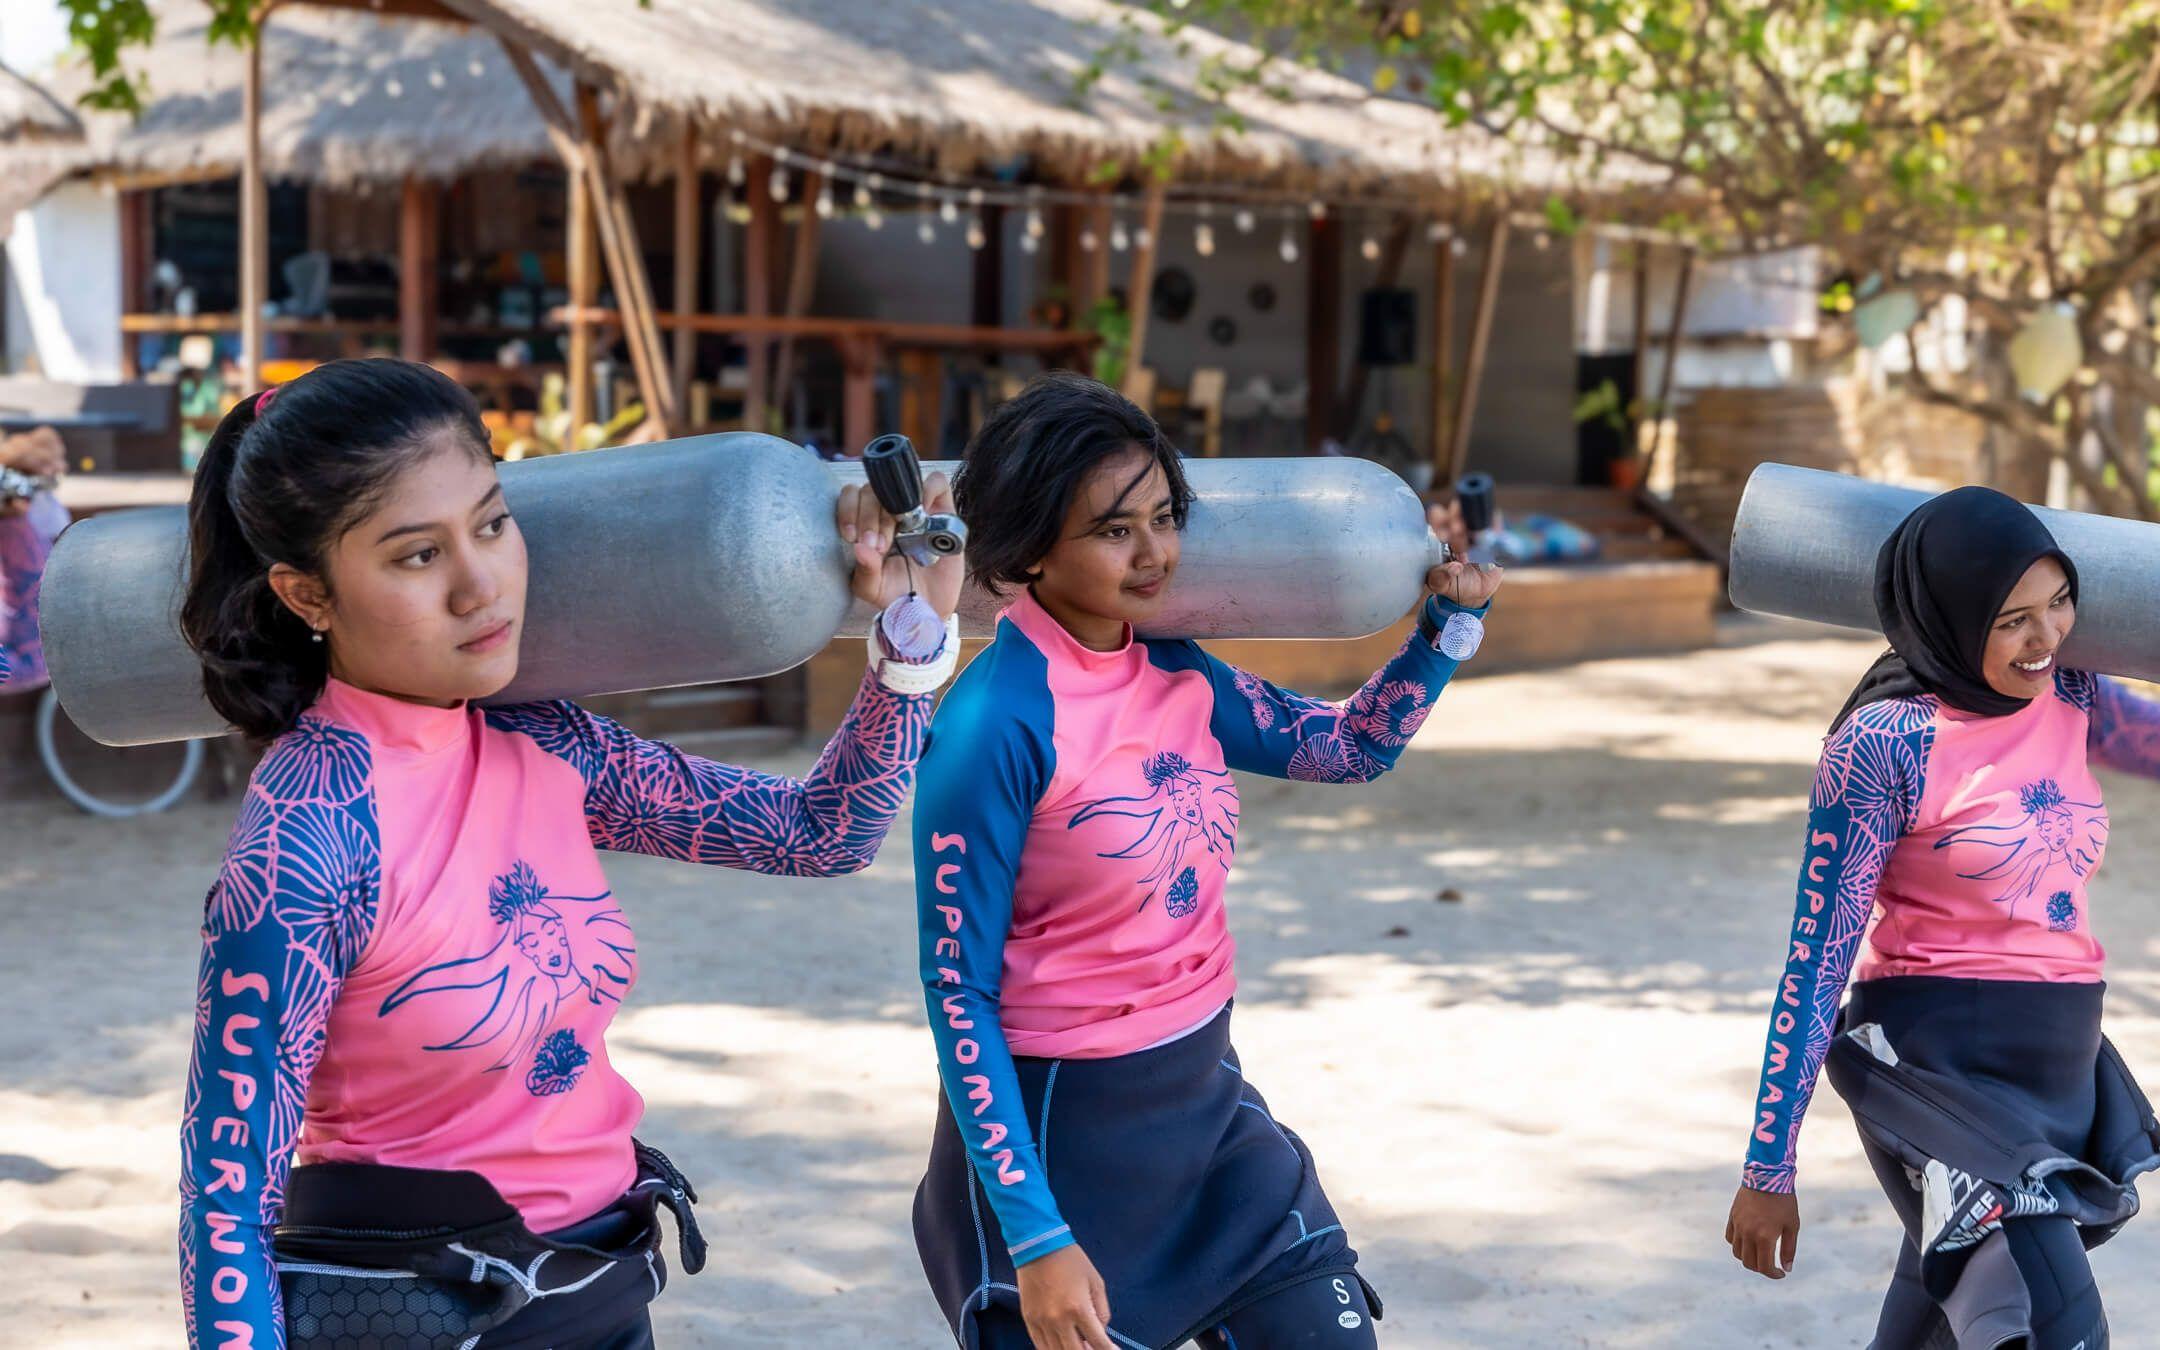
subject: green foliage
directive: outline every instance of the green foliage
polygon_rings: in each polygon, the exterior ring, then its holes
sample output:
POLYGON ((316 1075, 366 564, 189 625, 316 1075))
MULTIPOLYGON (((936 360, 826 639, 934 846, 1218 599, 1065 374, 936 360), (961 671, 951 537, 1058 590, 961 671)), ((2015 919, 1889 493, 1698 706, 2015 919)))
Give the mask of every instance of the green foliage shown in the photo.
MULTIPOLYGON (((1954 386, 1922 372, 1909 377, 1921 396, 1974 413, 2020 450, 2062 457, 2079 484, 2105 504, 2160 517, 2146 493, 2144 418, 2113 416, 2109 398, 2160 408, 2155 326, 2149 314, 2160 266, 2160 0, 1507 0, 1135 0, 1124 43, 1147 26, 1178 33, 1200 23, 1245 37, 1269 54, 1250 74, 1259 81, 1272 63, 1299 62, 1360 75, 1386 97, 1422 97, 1451 122, 1559 153, 1587 180, 1619 167, 1687 206, 1662 210, 1659 228, 1710 253, 1748 253, 1803 243, 1823 246, 1834 270, 1897 279, 1930 311, 1955 296, 1977 338, 1972 349, 1997 369, 1954 386), (2076 310, 2088 368, 2038 409, 2014 399, 2000 366, 2009 339, 2041 308, 2063 302, 2076 310), (2101 441, 2113 474, 2066 452, 2088 433, 2101 441)), ((1515 193, 1505 184, 1470 184, 1470 208, 1543 209, 1552 230, 1569 232, 1579 194, 1515 193)), ((1840 283, 1822 297, 1829 315, 1850 313, 1856 297, 1840 283)), ((1642 204, 1603 205, 1641 217, 1642 204)))
POLYGON ((1114 388, 1122 386, 1130 353, 1132 325, 1129 311, 1121 300, 1113 296, 1105 296, 1095 302, 1082 318, 1082 327, 1099 338, 1093 356, 1093 374, 1096 379, 1114 388))

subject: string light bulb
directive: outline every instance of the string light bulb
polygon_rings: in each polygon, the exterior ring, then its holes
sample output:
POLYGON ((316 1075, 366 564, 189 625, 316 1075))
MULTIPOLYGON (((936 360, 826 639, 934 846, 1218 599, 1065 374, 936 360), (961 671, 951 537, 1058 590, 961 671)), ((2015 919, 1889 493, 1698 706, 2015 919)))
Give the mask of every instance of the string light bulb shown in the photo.
POLYGON ((853 190, 852 201, 856 210, 868 210, 873 204, 872 194, 866 182, 858 180, 853 190))
POLYGON ((1113 223, 1111 234, 1111 244, 1114 251, 1125 252, 1131 245, 1132 239, 1130 233, 1123 221, 1117 221, 1113 223))
POLYGON ((1092 253, 1098 250, 1101 241, 1092 227, 1085 227, 1079 235, 1079 245, 1084 252, 1092 253))
POLYGON ((1452 235, 1451 227, 1444 221, 1434 220, 1428 227, 1427 233, 1428 241, 1435 244, 1447 241, 1452 235))
POLYGON ((949 196, 941 199, 938 211, 939 218, 945 223, 950 224, 957 223, 959 216, 959 209, 957 201, 949 196))
POLYGON ((1144 225, 1133 231, 1133 241, 1136 247, 1146 249, 1152 246, 1153 240, 1152 232, 1144 225))
POLYGON ((965 237, 969 249, 978 251, 984 248, 987 242, 987 237, 982 218, 979 212, 969 216, 965 237))
POLYGON ((774 202, 785 202, 789 195, 788 177, 783 161, 776 161, 769 182, 769 195, 774 202))
POLYGON ((1295 264, 1300 256, 1293 226, 1286 224, 1280 241, 1279 252, 1283 262, 1287 264, 1295 264))
POLYGON ((1039 207, 1031 206, 1025 221, 1025 233, 1029 239, 1039 240, 1044 236, 1046 229, 1044 218, 1039 207))
POLYGON ((872 231, 878 231, 882 229, 884 224, 884 213, 873 205, 864 211, 862 218, 866 228, 872 231))
POLYGON ((1212 225, 1204 220, 1195 225, 1194 243, 1196 252, 1202 257, 1212 257, 1215 251, 1215 238, 1212 225))
POLYGON ((926 245, 934 244, 937 236, 936 226, 934 222, 926 217, 918 226, 917 234, 921 242, 926 245))
POLYGON ((1236 230, 1243 235, 1249 235, 1254 231, 1256 224, 1256 215, 1250 208, 1241 208, 1236 211, 1233 219, 1236 230))
POLYGON ((730 186, 741 188, 745 181, 746 172, 742 157, 738 152, 731 155, 726 172, 726 180, 730 186))
POLYGON ((1381 254, 1381 247, 1379 241, 1372 234, 1368 234, 1363 237, 1360 247, 1361 256, 1368 262, 1374 262, 1378 260, 1381 254))

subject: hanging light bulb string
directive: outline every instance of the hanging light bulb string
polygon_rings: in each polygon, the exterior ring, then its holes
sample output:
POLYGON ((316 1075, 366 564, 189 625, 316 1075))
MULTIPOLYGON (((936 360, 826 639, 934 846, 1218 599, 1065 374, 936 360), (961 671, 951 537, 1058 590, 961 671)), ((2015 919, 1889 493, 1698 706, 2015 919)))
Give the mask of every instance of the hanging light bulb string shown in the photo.
MULTIPOLYGON (((837 185, 847 185, 852 208, 872 230, 883 227, 883 202, 896 197, 915 201, 928 212, 916 231, 926 243, 935 241, 937 225, 960 226, 971 248, 989 244, 985 208, 1020 208, 1026 212, 1018 243, 1032 255, 1047 235, 1046 208, 1073 207, 1110 213, 1107 241, 1091 218, 1083 222, 1075 241, 1085 253, 1107 245, 1121 253, 1146 240, 1145 228, 1127 224, 1125 216, 1139 213, 1144 199, 1134 192, 1103 192, 962 178, 887 159, 839 152, 807 153, 736 127, 728 131, 727 183, 738 191, 745 181, 744 153, 764 155, 773 162, 769 188, 774 201, 785 202, 791 195, 790 167, 818 176, 819 184, 812 206, 822 218, 838 213, 837 185)), ((1448 245, 1458 256, 1467 250, 1464 227, 1467 216, 1489 219, 1494 211, 1505 211, 1511 224, 1532 231, 1540 249, 1551 245, 1550 223, 1541 215, 1509 209, 1500 201, 1445 206, 1430 198, 1378 195, 1333 201, 1307 194, 1212 183, 1203 191, 1171 188, 1164 196, 1163 211, 1192 218, 1194 252, 1212 257, 1220 244, 1215 221, 1218 208, 1228 209, 1232 227, 1241 237, 1255 233, 1263 217, 1279 217, 1284 228, 1277 252, 1287 264, 1302 254, 1296 227, 1347 214, 1362 215, 1370 222, 1386 216, 1426 217, 1429 242, 1448 245)), ((1662 229, 1599 222, 1589 228, 1606 237, 1677 244, 1688 242, 1662 229)), ((1373 223, 1360 236, 1360 254, 1371 263, 1383 254, 1373 223)))

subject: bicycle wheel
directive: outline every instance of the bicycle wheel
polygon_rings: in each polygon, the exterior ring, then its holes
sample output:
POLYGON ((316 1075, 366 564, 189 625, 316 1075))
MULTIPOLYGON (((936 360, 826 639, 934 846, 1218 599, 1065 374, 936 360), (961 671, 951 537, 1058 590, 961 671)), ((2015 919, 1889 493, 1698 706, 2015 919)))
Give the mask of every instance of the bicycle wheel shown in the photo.
POLYGON ((178 801, 192 786, 206 757, 202 741, 187 741, 177 746, 107 747, 87 737, 67 717, 50 685, 41 693, 34 723, 40 759, 53 782, 70 802, 89 814, 107 818, 124 818, 163 811, 178 801))

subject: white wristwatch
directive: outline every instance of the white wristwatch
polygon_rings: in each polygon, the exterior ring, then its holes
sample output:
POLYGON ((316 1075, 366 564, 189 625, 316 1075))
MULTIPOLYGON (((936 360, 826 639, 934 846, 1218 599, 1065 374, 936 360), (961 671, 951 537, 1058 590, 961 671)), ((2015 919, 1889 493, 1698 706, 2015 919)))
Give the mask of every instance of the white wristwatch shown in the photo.
POLYGON ((934 692, 950 679, 957 667, 961 644, 960 628, 957 614, 946 618, 944 641, 937 657, 927 664, 911 664, 888 656, 883 648, 875 621, 866 640, 869 666, 883 687, 896 694, 917 695, 934 692))

